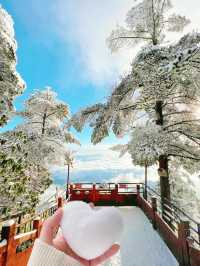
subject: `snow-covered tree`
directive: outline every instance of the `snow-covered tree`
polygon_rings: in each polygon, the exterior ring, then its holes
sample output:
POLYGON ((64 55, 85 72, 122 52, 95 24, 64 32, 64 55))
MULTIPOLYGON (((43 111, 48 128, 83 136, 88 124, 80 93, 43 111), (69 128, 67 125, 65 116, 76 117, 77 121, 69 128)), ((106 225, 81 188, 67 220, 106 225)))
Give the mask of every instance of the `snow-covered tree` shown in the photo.
POLYGON ((199 220, 200 216, 199 217, 200 210, 199 195, 197 194, 198 189, 194 187, 196 186, 196 185, 191 178, 190 174, 184 168, 179 166, 179 162, 175 159, 171 161, 170 166, 170 172, 169 170, 171 185, 171 197, 176 206, 183 210, 195 220, 199 220))
MULTIPOLYGON (((175 45, 167 47, 149 47, 142 50, 132 65, 133 69, 132 75, 135 76, 134 86, 137 86, 140 96, 138 101, 133 104, 133 106, 142 104, 149 118, 161 126, 163 131, 166 136, 170 134, 176 142, 173 147, 173 149, 169 148, 168 156, 181 157, 179 158, 198 160, 199 158, 199 132, 200 121, 195 112, 195 108, 199 108, 199 89, 198 85, 200 80, 200 76, 198 70, 198 61, 200 57, 200 51, 199 47, 200 43, 200 34, 193 33, 185 36, 175 45)), ((132 110, 132 105, 128 107, 132 110)))
POLYGON ((111 34, 107 40, 109 46, 112 51, 115 51, 125 45, 132 46, 137 44, 141 42, 145 42, 149 44, 157 45, 161 43, 164 39, 167 32, 181 32, 187 24, 191 23, 186 17, 173 13, 168 13, 172 8, 172 4, 171 0, 143 0, 138 2, 131 8, 127 14, 126 19, 126 26, 118 26, 111 34))
POLYGON ((110 128, 116 136, 120 137, 129 131, 130 128, 135 117, 134 109, 132 112, 126 110, 127 104, 132 105, 132 98, 135 92, 132 83, 133 79, 130 74, 129 76, 124 78, 119 86, 116 87, 111 95, 108 99, 106 103, 100 103, 84 109, 75 114, 70 120, 70 124, 80 133, 84 126, 87 122, 93 128, 93 132, 91 137, 91 141, 93 144, 97 144, 109 135, 110 128), (129 80, 129 82, 126 81, 129 80))
MULTIPOLYGON (((169 173, 168 164, 169 158, 178 158, 181 166, 188 167, 192 165, 190 170, 195 169, 194 166, 200 159, 200 119, 196 116, 195 109, 200 108, 199 95, 199 89, 200 45, 200 34, 194 33, 185 35, 178 43, 168 46, 159 46, 151 45, 142 49, 133 61, 131 73, 123 79, 121 83, 113 92, 111 96, 106 103, 87 108, 72 119, 72 123, 76 128, 80 129, 77 125, 90 120, 90 125, 93 129, 92 142, 95 143, 101 141, 108 133, 111 128, 116 135, 127 131, 131 132, 134 125, 138 126, 138 119, 142 117, 160 127, 160 133, 166 136, 166 142, 167 150, 158 156, 159 164, 160 185, 162 200, 170 199, 169 178, 169 173), (174 140, 168 143, 168 138, 174 140)), ((156 144, 158 147, 161 143, 158 138, 159 143, 156 144)), ((149 136, 152 141, 154 136, 149 136)))
POLYGON ((49 174, 43 166, 37 166, 37 167, 31 163, 28 159, 27 146, 27 136, 22 132, 9 131, 1 134, 0 139, 1 148, 0 155, 0 189, 1 215, 7 215, 12 214, 18 212, 23 213, 28 212, 32 212, 34 207, 38 202, 38 194, 43 192, 47 188, 51 182, 49 178, 49 174))
POLYGON ((15 129, 23 132, 26 134, 28 141, 29 153, 30 160, 36 164, 40 164, 46 167, 51 164, 63 164, 65 160, 67 148, 67 143, 72 143, 79 144, 79 143, 68 130, 66 124, 69 118, 70 114, 68 105, 61 101, 57 99, 56 93, 49 88, 45 90, 41 91, 37 91, 31 95, 31 96, 25 103, 25 107, 23 111, 18 114, 24 118, 24 122, 19 126, 15 129))
POLYGON ((144 178, 144 197, 147 198, 147 188, 148 182, 147 171, 149 167, 157 163, 158 158, 160 154, 161 154, 167 150, 166 141, 163 141, 167 138, 162 132, 161 126, 156 126, 152 123, 146 123, 148 124, 141 125, 134 128, 131 132, 130 141, 126 144, 119 144, 112 147, 111 150, 115 151, 120 153, 120 157, 124 155, 127 151, 131 156, 133 164, 139 166, 144 167, 145 171, 144 178))
POLYGON ((64 103, 58 100, 55 92, 48 88, 42 91, 37 91, 26 101, 24 110, 17 113, 23 117, 23 123, 11 131, 0 134, 1 142, 1 166, 0 168, 1 174, 0 184, 2 184, 0 191, 0 200, 4 207, 3 209, 8 213, 12 213, 16 211, 33 211, 35 206, 38 202, 39 196, 52 182, 49 167, 53 165, 65 165, 67 160, 72 160, 67 145, 69 143, 79 143, 68 130, 66 124, 69 118, 69 107, 64 103))
POLYGON ((25 87, 24 81, 21 78, 19 74, 16 70, 16 63, 17 61, 16 56, 17 44, 15 38, 13 25, 13 21, 10 15, 0 6, 0 127, 6 124, 11 115, 13 114, 14 110, 13 102, 16 96, 21 95, 25 87))

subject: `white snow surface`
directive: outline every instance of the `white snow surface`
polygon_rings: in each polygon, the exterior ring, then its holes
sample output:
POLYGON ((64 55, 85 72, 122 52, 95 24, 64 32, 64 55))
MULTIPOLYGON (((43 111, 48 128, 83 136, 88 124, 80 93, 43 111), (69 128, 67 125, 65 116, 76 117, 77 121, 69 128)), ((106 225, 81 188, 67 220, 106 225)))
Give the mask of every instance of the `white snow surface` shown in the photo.
POLYGON ((119 207, 124 219, 125 227, 124 233, 120 244, 121 246, 120 251, 112 258, 108 261, 104 263, 104 266, 179 266, 176 260, 164 242, 159 235, 153 228, 151 224, 148 219, 142 211, 142 210, 136 207, 119 207))

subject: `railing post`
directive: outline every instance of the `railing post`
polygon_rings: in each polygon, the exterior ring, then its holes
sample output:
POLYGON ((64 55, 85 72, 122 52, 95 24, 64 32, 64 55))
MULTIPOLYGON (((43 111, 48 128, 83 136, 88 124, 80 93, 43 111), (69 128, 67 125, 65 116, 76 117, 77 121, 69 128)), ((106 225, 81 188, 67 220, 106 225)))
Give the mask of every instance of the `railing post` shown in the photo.
MULTIPOLYGON (((21 224, 22 220, 22 216, 21 214, 18 218, 17 224, 21 224)), ((17 234, 21 233, 20 232, 20 225, 17 229, 17 234)))
POLYGON ((2 228, 2 239, 6 239, 7 241, 7 245, 6 260, 5 258, 6 263, 5 266, 14 266, 15 264, 15 259, 16 249, 14 243, 14 238, 16 231, 16 225, 14 220, 10 220, 4 224, 2 228))
POLYGON ((67 187, 66 185, 66 189, 65 198, 67 200, 69 196, 70 186, 69 184, 67 187))
POLYGON ((114 197, 113 201, 115 201, 116 206, 118 203, 118 185, 119 184, 115 183, 114 197))
POLYGON ((73 184, 71 182, 70 187, 70 194, 72 192, 73 188, 73 184))
POLYGON ((92 188, 92 201, 95 205, 96 199, 96 185, 97 184, 93 183, 92 188))
POLYGON ((143 196, 146 201, 147 201, 147 187, 146 183, 144 184, 143 185, 143 196))
POLYGON ((200 223, 198 225, 197 223, 197 228, 199 241, 200 244, 200 223))
POLYGON ((73 184, 71 182, 69 189, 70 199, 72 197, 73 193, 73 184))
POLYGON ((157 198, 156 197, 152 197, 151 200, 152 209, 153 213, 153 222, 152 220, 153 227, 156 231, 157 227, 156 220, 157 204, 157 198))
POLYGON ((63 207, 63 199, 60 195, 57 200, 57 206, 58 208, 63 207))
POLYGON ((190 266, 190 261, 189 248, 187 238, 189 237, 190 233, 189 225, 189 221, 181 221, 178 225, 178 236, 179 240, 180 254, 180 266, 190 266))
POLYGON ((136 189, 137 187, 137 196, 140 196, 140 185, 138 183, 136 189))
POLYGON ((136 201, 137 206, 140 206, 140 186, 138 183, 136 187, 137 192, 137 196, 136 201))
POLYGON ((39 237, 42 225, 42 219, 41 221, 40 217, 36 217, 33 222, 33 229, 37 230, 36 231, 36 238, 38 238, 39 237))

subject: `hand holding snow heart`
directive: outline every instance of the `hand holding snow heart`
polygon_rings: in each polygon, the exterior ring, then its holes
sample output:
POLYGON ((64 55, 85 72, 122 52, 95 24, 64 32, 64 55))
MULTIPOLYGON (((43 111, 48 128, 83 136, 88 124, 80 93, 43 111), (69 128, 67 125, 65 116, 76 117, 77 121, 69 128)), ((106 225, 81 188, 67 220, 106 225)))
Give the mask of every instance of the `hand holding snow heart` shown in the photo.
POLYGON ((114 244, 101 255, 94 259, 90 260, 85 259, 80 257, 79 255, 75 253, 69 245, 64 238, 62 233, 60 229, 56 235, 55 234, 60 225, 62 218, 64 214, 64 210, 61 208, 59 208, 54 215, 49 218, 44 222, 40 235, 40 240, 41 240, 51 246, 65 253, 69 256, 80 262, 82 265, 87 266, 95 266, 99 265, 111 257, 118 252, 119 248, 119 244, 114 244))
POLYGON ((77 201, 69 202, 64 208, 63 212, 63 216, 60 224, 62 231, 63 236, 66 241, 74 252, 81 257, 87 260, 91 260, 98 257, 107 251, 115 242, 119 241, 123 230, 123 220, 121 215, 118 209, 113 207, 102 208, 98 210, 93 209, 87 204, 83 202, 77 201))

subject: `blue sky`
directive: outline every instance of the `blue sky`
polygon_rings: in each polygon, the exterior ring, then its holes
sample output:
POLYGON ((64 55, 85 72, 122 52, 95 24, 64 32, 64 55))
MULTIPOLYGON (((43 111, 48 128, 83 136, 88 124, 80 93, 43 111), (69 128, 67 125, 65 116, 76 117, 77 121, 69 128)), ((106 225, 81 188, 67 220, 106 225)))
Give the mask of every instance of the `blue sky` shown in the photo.
MULTIPOLYGON (((15 103, 17 109, 21 109, 23 105, 23 101, 29 96, 34 89, 42 89, 46 86, 51 86, 58 94, 58 98, 66 102, 70 105, 72 113, 74 113, 83 107, 106 99, 114 85, 118 83, 120 76, 127 72, 130 67, 131 60, 137 52, 137 48, 131 49, 123 49, 112 55, 105 43, 106 38, 117 23, 121 25, 124 21, 127 12, 135 1, 133 0, 0 0, 3 7, 10 13, 14 20, 16 37, 18 44, 18 62, 17 69, 27 84, 27 88, 22 96, 18 97, 15 103)), ((77 165, 73 172, 75 178, 79 177, 84 179, 96 177, 97 179, 101 178, 117 179, 124 175, 129 180, 143 175, 143 170, 133 166, 130 157, 125 157, 122 159, 118 159, 117 155, 109 151, 109 144, 117 143, 125 140, 118 140, 112 136, 102 141, 105 146, 97 145, 95 148, 89 145, 91 132, 87 126, 82 133, 77 135, 83 145, 79 150, 77 154, 77 165)), ((199 20, 200 0, 174 0, 173 3, 179 13, 185 15, 191 19, 192 23, 187 27, 186 32, 199 28, 199 20)), ((62 183, 66 175, 65 169, 56 169, 57 182, 62 183)), ((10 121, 4 130, 12 128, 19 122, 18 118, 10 121)), ((177 39, 181 35, 172 35, 168 38, 172 40, 177 39)), ((151 172, 152 180, 155 180, 155 172, 151 172)))

